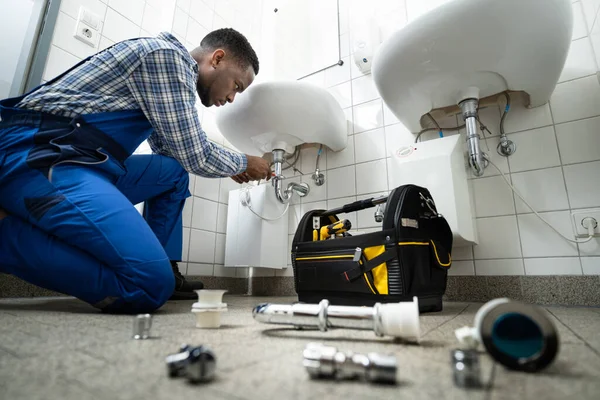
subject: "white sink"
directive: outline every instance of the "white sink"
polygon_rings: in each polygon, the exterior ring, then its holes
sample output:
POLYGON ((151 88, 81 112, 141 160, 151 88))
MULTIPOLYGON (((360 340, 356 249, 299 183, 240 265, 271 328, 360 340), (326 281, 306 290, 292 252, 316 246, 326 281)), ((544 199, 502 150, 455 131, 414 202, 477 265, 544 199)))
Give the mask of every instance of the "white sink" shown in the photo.
POLYGON ((292 154, 296 146, 306 143, 322 144, 334 151, 341 151, 347 146, 347 128, 345 114, 333 96, 324 89, 310 83, 295 81, 276 81, 252 84, 244 93, 237 96, 234 102, 218 109, 216 119, 217 125, 225 138, 240 151, 252 155, 260 156, 278 149, 292 154))
POLYGON ((475 97, 481 99, 509 90, 527 92, 531 107, 543 105, 549 100, 563 68, 571 42, 572 22, 571 0, 453 0, 425 14, 394 34, 381 45, 373 61, 372 73, 377 88, 387 106, 410 131, 417 132, 421 130, 420 118, 432 110, 456 105, 462 100, 475 97))

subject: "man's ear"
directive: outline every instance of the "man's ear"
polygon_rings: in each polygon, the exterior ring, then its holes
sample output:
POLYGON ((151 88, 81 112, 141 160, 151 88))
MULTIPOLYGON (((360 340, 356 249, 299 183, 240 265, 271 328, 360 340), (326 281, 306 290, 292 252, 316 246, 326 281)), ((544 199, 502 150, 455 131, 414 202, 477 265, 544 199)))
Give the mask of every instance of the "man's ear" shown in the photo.
POLYGON ((211 61, 213 68, 217 68, 215 67, 222 61, 225 56, 225 51, 221 49, 218 49, 214 51, 212 55, 211 61))

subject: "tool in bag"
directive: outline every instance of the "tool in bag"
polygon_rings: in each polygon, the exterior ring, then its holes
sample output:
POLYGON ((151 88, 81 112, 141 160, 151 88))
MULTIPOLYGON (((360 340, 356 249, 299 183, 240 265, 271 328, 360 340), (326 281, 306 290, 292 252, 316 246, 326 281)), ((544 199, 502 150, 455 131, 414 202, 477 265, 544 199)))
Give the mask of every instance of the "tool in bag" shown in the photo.
POLYGON ((403 185, 393 190, 387 197, 362 200, 331 210, 311 210, 303 215, 292 242, 292 263, 294 271, 295 287, 300 302, 319 303, 323 298, 336 305, 372 306, 378 302, 383 303, 409 301, 416 295, 419 300, 419 310, 423 312, 442 310, 442 298, 446 289, 448 270, 451 266, 452 232, 445 218, 438 213, 432 196, 426 188, 414 185, 403 185), (381 231, 344 237, 333 236, 336 240, 322 240, 321 227, 335 226, 341 222, 337 215, 373 207, 386 203, 381 231))

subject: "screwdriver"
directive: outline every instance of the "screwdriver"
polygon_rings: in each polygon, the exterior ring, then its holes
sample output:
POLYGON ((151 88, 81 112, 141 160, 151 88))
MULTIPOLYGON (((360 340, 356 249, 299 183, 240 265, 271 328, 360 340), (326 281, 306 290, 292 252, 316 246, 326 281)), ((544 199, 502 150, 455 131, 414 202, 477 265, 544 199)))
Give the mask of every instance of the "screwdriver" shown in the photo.
POLYGON ((321 227, 320 232, 320 240, 325 240, 329 237, 333 235, 340 234, 346 232, 351 229, 351 223, 348 219, 344 219, 323 227, 321 227))

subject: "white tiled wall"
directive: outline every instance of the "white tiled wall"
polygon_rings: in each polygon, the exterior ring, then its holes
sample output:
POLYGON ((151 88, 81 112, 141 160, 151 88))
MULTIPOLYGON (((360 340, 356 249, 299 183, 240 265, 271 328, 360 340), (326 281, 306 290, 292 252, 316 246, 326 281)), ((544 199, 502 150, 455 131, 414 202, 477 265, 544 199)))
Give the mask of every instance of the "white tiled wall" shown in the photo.
MULTIPOLYGON (((515 97, 505 123, 505 130, 518 147, 517 153, 508 160, 496 154, 501 108, 491 107, 480 111, 481 120, 496 134, 487 137, 491 157, 523 195, 546 220, 568 237, 572 237, 570 210, 600 207, 600 85, 597 74, 600 57, 600 0, 578 0, 573 2, 574 16, 573 42, 563 73, 549 104, 531 110, 523 107, 520 98, 515 97)), ((414 141, 414 136, 398 121, 381 101, 370 76, 361 74, 347 55, 352 35, 352 18, 366 13, 366 9, 374 8, 385 39, 386 35, 446 0, 340 0, 340 23, 343 66, 336 66, 312 75, 304 79, 327 89, 336 98, 347 115, 349 142, 347 149, 339 153, 328 152, 326 163, 327 207, 339 206, 355 200, 388 193, 393 188, 388 186, 385 157, 400 145, 414 141)), ((548 228, 515 196, 491 165, 483 178, 473 179, 477 222, 480 238, 479 246, 454 249, 453 275, 497 275, 600 274, 600 239, 580 246, 565 241, 548 228)), ((354 227, 359 231, 367 231, 377 227, 371 210, 349 215, 354 227)), ((302 173, 310 175, 314 169, 314 158, 309 162, 302 162, 302 173)), ((306 211, 323 203, 303 200, 301 210, 306 211)), ((303 157, 316 155, 316 148, 303 151, 303 157)), ((293 213, 290 222, 297 222, 302 214, 293 213)), ((291 275, 290 269, 276 272, 277 275, 291 275)), ((457 124, 456 118, 450 118, 444 125, 457 124)), ((481 145, 487 151, 485 141, 481 145)))
MULTIPOLYGON (((154 36, 162 31, 170 31, 190 50, 198 46, 202 38, 211 30, 223 27, 233 27, 246 35, 258 53, 261 0, 62 0, 61 6, 43 79, 48 80, 72 66, 80 60, 121 40, 143 36, 154 36), (81 5, 99 15, 102 21, 100 41, 97 49, 87 46, 72 36, 81 5)), ((191 275, 240 276, 244 278, 248 276, 247 271, 223 267, 224 259, 228 191, 238 186, 232 179, 210 179, 190 176, 190 191, 193 195, 186 202, 183 214, 184 226, 183 262, 179 265, 182 272, 191 275)), ((213 112, 199 104, 198 109, 202 124, 210 139, 214 142, 231 147, 217 130, 213 112)), ((140 147, 139 153, 150 152, 148 147, 140 147)))
MULTIPOLYGON (((491 156, 521 193, 554 226, 566 235, 572 235, 569 214, 572 209, 600 207, 600 186, 594 184, 600 175, 600 85, 596 74, 600 60, 600 0, 579 0, 573 2, 574 14, 573 42, 564 71, 549 104, 528 111, 515 98, 504 129, 518 146, 518 152, 508 160, 495 154, 497 135, 487 138, 491 156)), ((374 8, 384 39, 397 29, 446 0, 340 0, 340 34, 341 54, 344 64, 309 76, 305 79, 325 88, 338 100, 348 119, 349 147, 341 153, 326 152, 320 163, 326 175, 326 184, 321 188, 311 185, 311 195, 290 208, 290 223, 294 226, 305 212, 312 208, 332 208, 360 199, 389 193, 386 158, 392 149, 415 139, 381 101, 370 76, 361 74, 351 60, 352 19, 360 16, 365 10, 374 8)), ((60 15, 44 77, 49 79, 82 58, 123 39, 156 33, 162 30, 170 31, 189 48, 194 47, 208 31, 225 26, 237 28, 248 37, 260 56, 260 0, 62 0, 60 15), (82 4, 103 17, 102 35, 98 49, 87 48, 69 35, 82 4)), ((451 273, 455 275, 600 274, 600 240, 578 246, 565 242, 533 216, 524 204, 511 193, 493 168, 488 168, 485 177, 473 180, 480 244, 472 248, 456 248, 453 252, 455 262, 451 273)), ((238 186, 230 179, 212 180, 191 176, 190 190, 193 194, 184 208, 184 271, 191 275, 248 276, 248 270, 223 268, 228 191, 238 186)), ((214 142, 230 145, 217 130, 212 111, 199 106, 199 111, 204 128, 214 142)), ((299 166, 303 176, 294 178, 310 183, 316 157, 316 147, 303 150, 299 166)), ((369 231, 378 227, 370 210, 348 215, 356 231, 369 231)), ((481 118, 496 134, 501 110, 493 107, 481 111, 481 118)), ((292 275, 291 267, 283 270, 254 271, 253 276, 292 275)))

